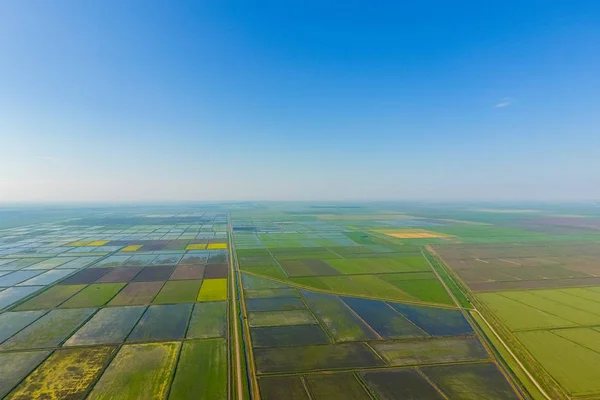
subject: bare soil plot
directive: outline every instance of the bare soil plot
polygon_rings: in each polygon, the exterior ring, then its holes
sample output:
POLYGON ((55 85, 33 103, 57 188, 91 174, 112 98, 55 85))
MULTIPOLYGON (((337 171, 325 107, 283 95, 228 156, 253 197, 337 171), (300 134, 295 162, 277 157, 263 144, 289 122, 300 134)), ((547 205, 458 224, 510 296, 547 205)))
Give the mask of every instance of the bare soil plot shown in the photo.
POLYGON ((90 268, 79 271, 64 280, 59 284, 63 285, 72 284, 88 284, 93 283, 100 278, 114 270, 111 268, 90 268))
POLYGON ((169 279, 175 268, 174 266, 158 266, 154 267, 145 267, 140 273, 136 275, 132 282, 146 282, 165 281, 169 279))
POLYGON ((128 282, 130 281, 144 268, 140 267, 118 267, 116 268, 112 268, 111 271, 99 278, 96 282, 99 283, 105 283, 128 282))
POLYGON ((137 305, 141 305, 150 304, 162 287, 165 282, 162 281, 158 282, 132 282, 126 285, 109 303, 110 306, 137 305))

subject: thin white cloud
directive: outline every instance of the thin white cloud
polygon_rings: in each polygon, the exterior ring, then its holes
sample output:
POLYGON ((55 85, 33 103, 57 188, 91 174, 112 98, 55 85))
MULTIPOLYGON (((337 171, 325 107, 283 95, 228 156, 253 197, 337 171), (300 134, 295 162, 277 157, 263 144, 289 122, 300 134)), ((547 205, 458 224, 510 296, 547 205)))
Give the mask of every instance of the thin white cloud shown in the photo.
POLYGON ((510 98, 511 97, 507 97, 502 99, 493 107, 498 108, 503 108, 511 106, 514 102, 514 99, 510 98))

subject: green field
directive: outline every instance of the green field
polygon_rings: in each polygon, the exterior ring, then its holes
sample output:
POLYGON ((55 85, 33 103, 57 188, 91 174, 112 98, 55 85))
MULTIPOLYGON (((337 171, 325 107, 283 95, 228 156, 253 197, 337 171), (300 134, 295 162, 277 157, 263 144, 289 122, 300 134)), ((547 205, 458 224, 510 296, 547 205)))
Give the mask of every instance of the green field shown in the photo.
POLYGON ((592 229, 600 214, 548 206, 537 212, 515 212, 485 205, 365 204, 345 206, 299 203, 257 203, 207 205, 208 211, 182 206, 141 208, 134 211, 90 211, 67 221, 0 230, 0 397, 11 399, 45 398, 136 399, 250 399, 333 399, 379 400, 401 398, 463 399, 588 400, 600 397, 600 290, 599 235, 592 229))

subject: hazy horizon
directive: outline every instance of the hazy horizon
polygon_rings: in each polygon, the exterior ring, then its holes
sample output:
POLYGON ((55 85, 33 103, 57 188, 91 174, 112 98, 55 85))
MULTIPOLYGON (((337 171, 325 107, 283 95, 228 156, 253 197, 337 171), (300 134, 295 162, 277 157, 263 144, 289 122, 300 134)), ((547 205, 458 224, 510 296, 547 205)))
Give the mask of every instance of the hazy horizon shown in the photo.
POLYGON ((403 4, 396 2, 351 3, 341 7, 335 2, 280 3, 194 2, 164 3, 68 0, 51 2, 24 1, 0 3, 0 203, 122 203, 212 201, 408 201, 594 201, 600 198, 600 134, 600 74, 596 71, 600 61, 600 3, 592 1, 566 2, 508 2, 485 4, 476 1, 403 4))

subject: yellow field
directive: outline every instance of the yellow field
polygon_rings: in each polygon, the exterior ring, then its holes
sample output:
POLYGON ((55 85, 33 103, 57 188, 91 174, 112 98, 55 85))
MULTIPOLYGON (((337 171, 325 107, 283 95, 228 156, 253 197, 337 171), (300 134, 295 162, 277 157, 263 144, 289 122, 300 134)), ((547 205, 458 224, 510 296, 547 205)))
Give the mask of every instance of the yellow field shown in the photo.
POLYGON ((91 243, 91 240, 83 240, 81 241, 77 241, 67 244, 67 246, 77 247, 86 246, 90 243, 91 243))
POLYGON ((221 279, 205 279, 202 284, 197 300, 201 302, 204 301, 218 301, 227 299, 227 278, 221 279))
POLYGON ((90 384, 95 381, 114 351, 116 347, 93 347, 77 349, 58 350, 20 384, 7 398, 14 400, 40 399, 83 398, 90 384))
POLYGON ((102 240, 97 240, 99 241, 94 241, 87 244, 86 246, 90 247, 101 246, 102 246, 108 243, 110 241, 102 240))
POLYGON ((320 219, 331 220, 362 220, 385 219, 414 219, 415 217, 402 213, 394 213, 392 214, 345 214, 341 215, 337 214, 315 214, 315 216, 320 219))
POLYGON ((138 250, 143 246, 141 245, 131 245, 127 246, 120 250, 123 252, 134 252, 138 250))
POLYGON ((186 247, 186 250, 205 250, 207 245, 205 244, 191 244, 186 247))
POLYGON ((208 249, 225 249, 227 248, 227 244, 225 243, 211 243, 208 245, 208 249))
POLYGON ((408 230, 404 229, 400 229, 392 230, 385 229, 383 230, 374 230, 377 232, 382 233, 388 236, 401 239, 420 239, 443 238, 448 238, 452 236, 434 232, 423 230, 418 230, 412 229, 408 230))

